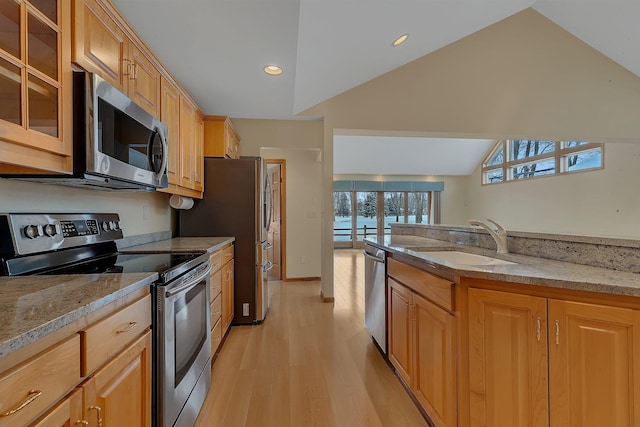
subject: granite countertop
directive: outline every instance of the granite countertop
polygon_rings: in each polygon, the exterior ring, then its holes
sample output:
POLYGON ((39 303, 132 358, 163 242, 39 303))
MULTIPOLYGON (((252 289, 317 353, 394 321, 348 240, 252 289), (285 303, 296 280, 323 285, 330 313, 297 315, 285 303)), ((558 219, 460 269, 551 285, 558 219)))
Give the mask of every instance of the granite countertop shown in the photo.
POLYGON ((213 252, 234 241, 236 237, 182 237, 158 241, 141 245, 128 247, 121 250, 123 252, 172 252, 176 253, 187 252, 213 252))
POLYGON ((392 235, 391 236, 367 237, 365 241, 393 253, 405 255, 427 266, 449 272, 459 276, 474 278, 496 280, 516 284, 525 284, 620 295, 640 296, 640 274, 614 270, 515 254, 498 254, 494 251, 475 247, 458 245, 433 239, 412 236, 392 235), (516 264, 479 266, 464 265, 446 261, 429 255, 428 251, 438 251, 441 250, 453 250, 487 256, 512 262, 516 264))
POLYGON ((33 342, 144 286, 148 286, 159 277, 156 273, 138 273, 112 274, 97 274, 0 277, 0 358, 33 342))

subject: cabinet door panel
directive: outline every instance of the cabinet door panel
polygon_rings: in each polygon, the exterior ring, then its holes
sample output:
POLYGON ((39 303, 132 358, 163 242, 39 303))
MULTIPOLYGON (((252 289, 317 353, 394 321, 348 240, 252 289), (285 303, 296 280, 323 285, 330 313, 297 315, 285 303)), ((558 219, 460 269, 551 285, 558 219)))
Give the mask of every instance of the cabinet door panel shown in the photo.
POLYGON ((415 362, 411 387, 416 397, 425 409, 436 426, 457 426, 456 403, 456 356, 455 317, 419 295, 414 294, 413 299, 415 310, 415 362))
POLYGON ((128 80, 128 94, 131 99, 150 113, 156 118, 160 110, 160 73, 153 63, 134 45, 130 43, 129 48, 129 54, 132 65, 132 70, 128 80))
POLYGON ((640 426, 640 368, 640 313, 634 310, 554 300, 549 300, 550 358, 550 405, 552 426, 575 426, 588 427, 615 426, 640 426))
POLYGON ((408 386, 411 384, 412 368, 412 317, 411 313, 412 293, 409 289, 388 277, 388 320, 389 342, 388 355, 389 359, 396 369, 398 373, 408 386))
POLYGON ((84 418, 90 421, 91 425, 97 425, 98 415, 103 419, 102 426, 119 426, 146 427, 150 425, 151 385, 151 333, 147 332, 95 374, 92 378, 83 385, 84 403, 84 418))
POLYGON ((124 33, 113 19, 97 4, 96 0, 74 0, 74 10, 75 14, 73 40, 72 61, 77 63, 87 70, 95 72, 121 91, 126 93, 125 82, 123 72, 123 63, 127 53, 127 39, 124 33))
POLYGON ((168 167, 168 180, 169 184, 180 184, 180 101, 178 90, 166 80, 161 79, 161 121, 168 126, 168 144, 169 150, 168 167))
POLYGON ((469 360, 470 382, 470 410, 471 426, 511 427, 516 426, 548 426, 547 368, 548 364, 546 326, 546 298, 476 289, 469 289, 469 360))

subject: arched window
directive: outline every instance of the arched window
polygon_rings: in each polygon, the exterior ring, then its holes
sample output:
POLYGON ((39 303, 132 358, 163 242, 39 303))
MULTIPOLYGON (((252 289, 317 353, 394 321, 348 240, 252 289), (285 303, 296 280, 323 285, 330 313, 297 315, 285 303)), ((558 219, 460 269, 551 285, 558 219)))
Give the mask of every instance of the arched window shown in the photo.
POLYGON ((492 184, 544 176, 563 174, 581 171, 603 169, 603 144, 592 143, 583 141, 516 140, 508 139, 506 140, 499 140, 482 164, 482 184, 492 184))

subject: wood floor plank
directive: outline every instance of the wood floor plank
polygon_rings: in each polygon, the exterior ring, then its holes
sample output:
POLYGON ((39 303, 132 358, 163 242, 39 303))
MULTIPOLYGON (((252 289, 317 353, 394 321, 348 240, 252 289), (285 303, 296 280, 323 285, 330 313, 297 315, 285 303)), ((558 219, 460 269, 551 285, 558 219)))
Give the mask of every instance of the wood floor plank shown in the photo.
POLYGON ((428 425, 381 354, 375 346, 364 324, 364 264, 361 250, 335 250, 334 304, 323 303, 320 297, 320 282, 270 282, 271 303, 266 319, 261 325, 232 327, 212 370, 212 386, 196 424, 201 427, 424 427, 428 425))

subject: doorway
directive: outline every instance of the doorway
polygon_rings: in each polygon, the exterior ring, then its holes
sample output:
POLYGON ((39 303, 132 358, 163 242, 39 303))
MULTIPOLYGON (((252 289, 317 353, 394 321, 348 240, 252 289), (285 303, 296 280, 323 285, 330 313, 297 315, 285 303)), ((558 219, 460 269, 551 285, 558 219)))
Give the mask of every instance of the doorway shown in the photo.
POLYGON ((282 159, 265 159, 267 167, 267 171, 271 184, 271 196, 272 200, 271 209, 271 221, 267 233, 267 241, 271 245, 267 252, 267 259, 273 263, 273 267, 269 272, 269 280, 286 280, 286 258, 284 255, 286 252, 286 242, 285 238, 286 230, 286 188, 285 184, 286 168, 286 160, 282 159))

